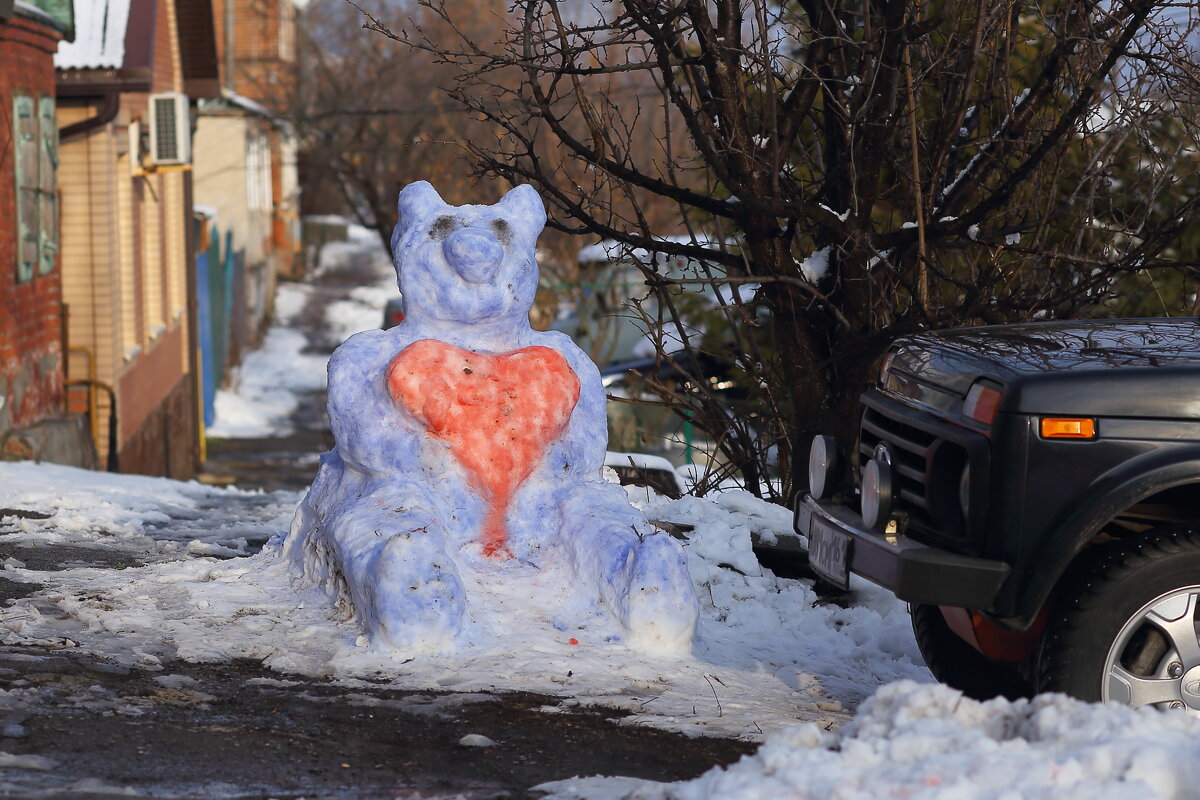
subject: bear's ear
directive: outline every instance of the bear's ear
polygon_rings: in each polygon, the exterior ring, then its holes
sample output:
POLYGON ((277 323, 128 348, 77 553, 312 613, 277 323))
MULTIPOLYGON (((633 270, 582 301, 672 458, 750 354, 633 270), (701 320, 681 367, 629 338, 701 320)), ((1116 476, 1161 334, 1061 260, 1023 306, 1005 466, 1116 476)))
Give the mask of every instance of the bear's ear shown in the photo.
POLYGON ((397 229, 407 229, 414 220, 428 214, 431 209, 440 209, 446 205, 442 198, 430 183, 424 180, 411 183, 404 187, 399 194, 397 204, 399 217, 397 225, 397 229))
POLYGON ((530 184, 522 184, 509 191, 497 204, 509 220, 519 226, 532 238, 536 238, 542 230, 546 221, 546 210, 541 198, 537 191, 530 184))

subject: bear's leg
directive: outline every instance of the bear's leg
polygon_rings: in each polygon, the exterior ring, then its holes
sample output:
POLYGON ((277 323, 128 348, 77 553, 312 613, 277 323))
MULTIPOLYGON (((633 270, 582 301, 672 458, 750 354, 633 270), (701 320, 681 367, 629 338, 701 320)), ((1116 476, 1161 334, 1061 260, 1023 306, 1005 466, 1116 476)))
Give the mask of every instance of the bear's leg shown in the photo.
POLYGON ((368 632, 373 644, 381 644, 403 653, 435 653, 451 650, 465 626, 465 591, 455 566, 445 551, 443 537, 435 536, 424 530, 396 532, 381 548, 370 570, 367 592, 375 627, 368 632))
POLYGON ((357 615, 372 643, 405 652, 435 652, 449 649, 463 629, 465 614, 465 591, 455 565, 446 552, 446 535, 433 505, 418 492, 387 491, 358 498, 328 523, 328 537, 357 615))
POLYGON ((563 529, 575 570, 581 581, 592 584, 603 603, 611 609, 624 628, 629 644, 647 651, 663 653, 685 653, 690 649, 698 616, 698 604, 682 547, 669 536, 634 516, 628 504, 595 504, 567 503, 563 529))
POLYGON ((658 531, 645 535, 631 546, 632 559, 624 589, 623 620, 630 644, 648 651, 667 653, 685 653, 689 651, 694 637, 699 608, 682 547, 667 534, 658 531))

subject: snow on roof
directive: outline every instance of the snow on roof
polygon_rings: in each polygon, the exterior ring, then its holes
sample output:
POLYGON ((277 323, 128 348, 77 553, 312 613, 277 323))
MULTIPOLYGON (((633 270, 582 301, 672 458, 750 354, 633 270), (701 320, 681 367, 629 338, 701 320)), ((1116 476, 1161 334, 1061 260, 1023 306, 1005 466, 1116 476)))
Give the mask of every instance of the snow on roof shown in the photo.
POLYGON ((220 98, 200 99, 198 105, 199 112, 203 115, 221 114, 232 112, 244 112, 263 117, 277 124, 288 124, 272 111, 257 101, 230 89, 222 86, 220 98))
POLYGON ((267 117, 272 117, 273 115, 266 107, 248 97, 222 86, 221 94, 223 99, 231 104, 241 108, 267 117))
POLYGON ((125 54, 124 44, 131 0, 75 0, 75 42, 62 42, 53 58, 57 69, 115 69, 123 66, 125 54))

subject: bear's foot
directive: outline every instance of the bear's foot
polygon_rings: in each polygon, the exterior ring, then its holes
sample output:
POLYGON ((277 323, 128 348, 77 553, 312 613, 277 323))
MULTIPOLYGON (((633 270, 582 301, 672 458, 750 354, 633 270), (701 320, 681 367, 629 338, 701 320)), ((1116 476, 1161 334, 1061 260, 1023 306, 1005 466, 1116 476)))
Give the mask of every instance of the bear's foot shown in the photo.
POLYGON ((623 586, 616 582, 608 583, 620 595, 611 603, 625 629, 627 642, 638 649, 659 654, 682 654, 690 652, 699 612, 694 587, 687 569, 685 556, 680 546, 666 534, 657 533, 645 536, 631 545, 627 559, 627 578, 623 586))
POLYGON ((373 566, 364 577, 370 584, 362 594, 371 607, 359 610, 373 645, 387 647, 406 654, 446 652, 454 648, 465 627, 465 591, 455 566, 436 538, 423 531, 405 531, 394 536, 383 546, 373 566))

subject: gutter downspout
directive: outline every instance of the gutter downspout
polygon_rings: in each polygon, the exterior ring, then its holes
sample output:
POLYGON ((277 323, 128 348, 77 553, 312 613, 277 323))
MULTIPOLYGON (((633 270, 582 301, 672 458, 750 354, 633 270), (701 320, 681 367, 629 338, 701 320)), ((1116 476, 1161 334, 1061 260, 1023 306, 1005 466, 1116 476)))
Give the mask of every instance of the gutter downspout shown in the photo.
POLYGON ((109 396, 110 410, 108 422, 108 447, 106 471, 111 472, 119 472, 118 437, 117 403, 115 392, 110 384, 89 378, 64 382, 66 387, 82 386, 87 388, 91 391, 98 389, 103 391, 109 396))
POLYGON ((59 136, 60 142, 85 134, 114 120, 120 108, 120 98, 118 92, 105 92, 102 97, 102 106, 96 115, 71 124, 59 129, 59 136))
POLYGON ((234 33, 234 0, 224 0, 225 31, 224 29, 225 47, 226 73, 221 83, 222 87, 235 88, 235 83, 234 69, 235 63, 234 44, 235 40, 234 33))
POLYGON ((188 212, 185 233, 186 266, 185 271, 187 306, 188 367, 193 383, 193 400, 196 404, 191 422, 191 443, 195 447, 188 447, 192 454, 189 479, 201 470, 207 457, 206 438, 203 421, 203 382, 196 279, 197 272, 196 261, 198 247, 193 210, 194 204, 194 173, 189 172, 184 174, 184 204, 188 212))

